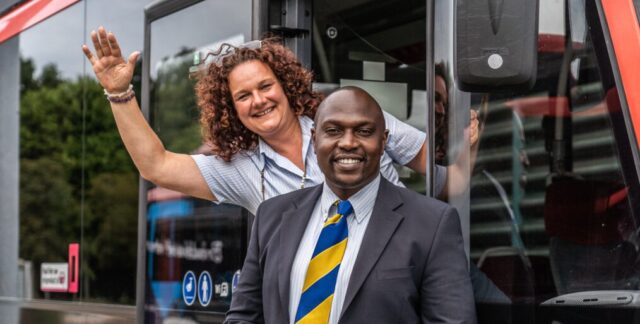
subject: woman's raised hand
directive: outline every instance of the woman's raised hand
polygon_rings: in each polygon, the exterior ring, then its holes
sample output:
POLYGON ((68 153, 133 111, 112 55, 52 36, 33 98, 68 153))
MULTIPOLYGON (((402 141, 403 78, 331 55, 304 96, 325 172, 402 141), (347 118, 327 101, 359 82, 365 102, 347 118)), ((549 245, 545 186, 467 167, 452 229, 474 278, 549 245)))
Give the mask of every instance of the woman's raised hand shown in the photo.
POLYGON ((136 51, 130 54, 126 62, 123 58, 120 47, 113 33, 106 31, 102 26, 96 31, 91 31, 91 38, 97 55, 93 55, 87 45, 83 45, 82 49, 92 65, 95 74, 98 80, 105 90, 111 93, 116 93, 123 92, 127 90, 132 79, 136 61, 140 53, 136 51))

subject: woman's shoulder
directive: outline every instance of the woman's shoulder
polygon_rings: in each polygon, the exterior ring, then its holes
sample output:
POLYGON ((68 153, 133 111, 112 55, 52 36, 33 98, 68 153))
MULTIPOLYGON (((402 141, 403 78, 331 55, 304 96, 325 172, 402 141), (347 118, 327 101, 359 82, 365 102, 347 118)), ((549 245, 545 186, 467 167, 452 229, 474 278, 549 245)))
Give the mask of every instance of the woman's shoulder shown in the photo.
POLYGON ((209 167, 222 168, 239 168, 241 169, 251 167, 261 163, 259 153, 257 149, 253 149, 251 150, 247 150, 236 153, 231 159, 230 161, 226 161, 220 157, 215 155, 199 154, 195 154, 191 155, 198 165, 201 165, 209 167))
POLYGON ((310 129, 314 127, 314 123, 313 119, 305 115, 302 115, 298 117, 299 122, 303 131, 309 131, 310 133, 310 129))

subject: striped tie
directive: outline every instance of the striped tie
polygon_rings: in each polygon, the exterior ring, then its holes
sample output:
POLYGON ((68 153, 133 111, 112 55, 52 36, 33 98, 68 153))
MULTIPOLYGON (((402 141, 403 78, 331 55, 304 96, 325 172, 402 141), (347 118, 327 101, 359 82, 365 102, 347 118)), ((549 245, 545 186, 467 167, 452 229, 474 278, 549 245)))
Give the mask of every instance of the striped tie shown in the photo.
POLYGON ((295 324, 328 323, 339 269, 347 244, 348 235, 347 216, 352 213, 353 209, 349 201, 336 201, 337 207, 337 213, 326 220, 315 248, 309 265, 295 319, 295 324))

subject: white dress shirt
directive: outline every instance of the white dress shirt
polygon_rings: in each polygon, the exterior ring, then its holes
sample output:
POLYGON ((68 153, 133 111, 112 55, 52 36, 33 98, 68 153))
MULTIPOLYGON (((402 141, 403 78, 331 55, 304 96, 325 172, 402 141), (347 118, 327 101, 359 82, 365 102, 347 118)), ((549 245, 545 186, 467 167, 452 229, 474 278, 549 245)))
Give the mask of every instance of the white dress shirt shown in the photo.
MULTIPOLYGON (((374 180, 348 199, 353 207, 354 213, 348 216, 347 220, 348 230, 348 237, 346 249, 338 273, 331 309, 329 324, 334 324, 338 323, 352 271, 369 221, 378 192, 380 181, 380 174, 374 180)), ((293 263, 290 280, 290 298, 289 305, 290 323, 294 323, 296 313, 302 292, 303 284, 305 280, 307 269, 317 242, 322 230, 325 220, 336 212, 336 207, 332 205, 338 198, 325 183, 323 187, 323 191, 320 198, 314 207, 306 229, 300 243, 293 263)))

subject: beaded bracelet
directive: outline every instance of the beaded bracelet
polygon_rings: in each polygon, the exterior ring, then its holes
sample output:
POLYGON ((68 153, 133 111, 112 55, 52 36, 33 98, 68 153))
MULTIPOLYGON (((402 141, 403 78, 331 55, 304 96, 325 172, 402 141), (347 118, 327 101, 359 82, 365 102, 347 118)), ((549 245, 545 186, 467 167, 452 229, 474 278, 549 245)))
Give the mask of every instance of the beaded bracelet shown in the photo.
POLYGON ((133 86, 134 85, 130 84, 127 90, 123 92, 113 94, 108 92, 105 88, 104 93, 108 101, 112 103, 124 103, 128 102, 134 98, 135 98, 135 91, 133 90, 133 86))

